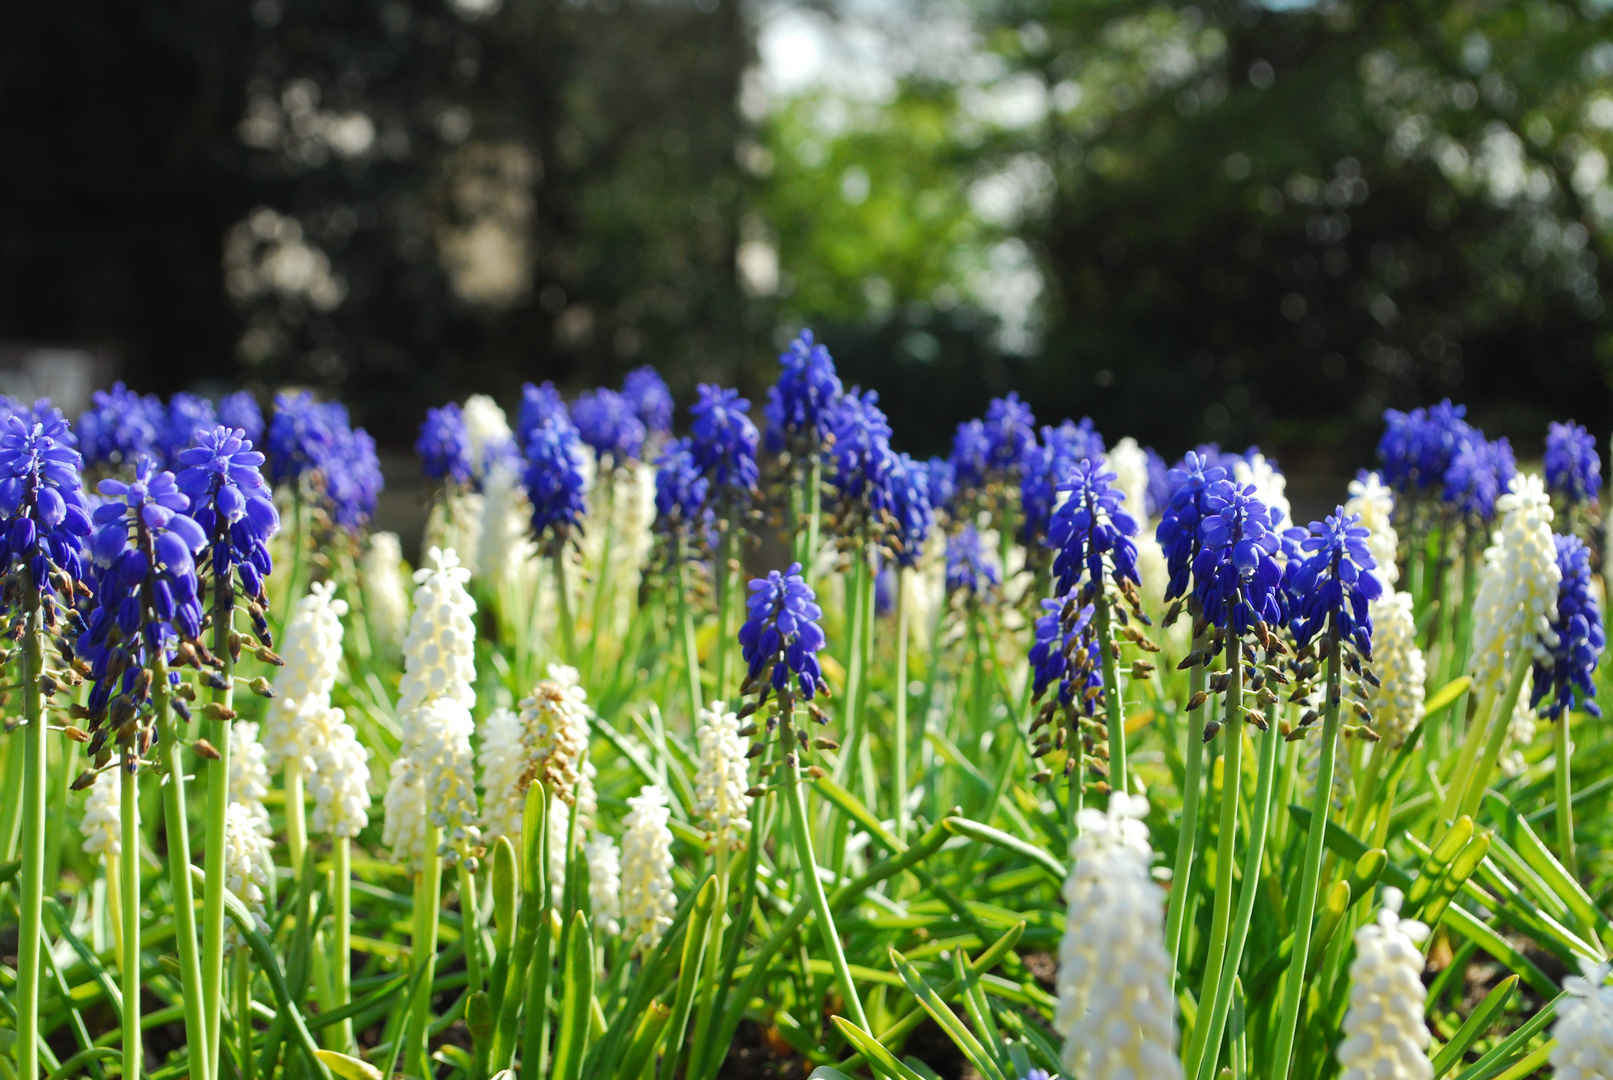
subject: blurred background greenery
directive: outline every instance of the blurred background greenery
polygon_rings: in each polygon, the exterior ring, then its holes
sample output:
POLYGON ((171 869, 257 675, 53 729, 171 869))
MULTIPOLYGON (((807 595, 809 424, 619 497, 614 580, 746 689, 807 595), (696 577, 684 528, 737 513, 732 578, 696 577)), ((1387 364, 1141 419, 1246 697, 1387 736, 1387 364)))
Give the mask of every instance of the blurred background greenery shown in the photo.
POLYGON ((550 378, 573 391, 653 362, 685 402, 697 380, 734 382, 758 398, 783 343, 804 325, 828 342, 848 382, 878 388, 904 449, 932 453, 992 394, 1018 389, 1045 419, 1085 415, 1173 455, 1201 439, 1274 448, 1291 472, 1337 475, 1368 459, 1382 408, 1456 397, 1485 429, 1536 453, 1547 419, 1574 416, 1604 438, 1613 426, 1613 324, 1606 305, 1613 226, 1613 15, 1608 0, 1145 2, 1130 0, 106 0, 9 7, 0 46, 0 341, 102 349, 138 389, 305 384, 343 397, 383 441, 406 446, 424 406, 483 389, 511 404, 522 381, 550 378))

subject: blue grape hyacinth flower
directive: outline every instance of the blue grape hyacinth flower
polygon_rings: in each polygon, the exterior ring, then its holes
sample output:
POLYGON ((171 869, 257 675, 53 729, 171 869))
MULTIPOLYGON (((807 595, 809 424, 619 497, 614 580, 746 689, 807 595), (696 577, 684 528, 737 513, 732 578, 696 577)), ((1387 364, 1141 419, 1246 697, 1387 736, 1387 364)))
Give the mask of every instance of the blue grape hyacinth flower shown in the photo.
POLYGON ((653 366, 646 365, 629 372, 624 379, 621 396, 650 435, 664 435, 671 430, 674 412, 673 398, 665 382, 653 366))
POLYGON ((697 388, 698 399, 691 409, 690 446, 696 462, 711 482, 710 497, 719 501, 746 500, 755 489, 759 474, 756 456, 759 433, 748 415, 750 403, 735 390, 722 388, 712 384, 700 384, 697 388))
POLYGON ((1090 418, 1084 418, 1078 424, 1066 419, 1059 427, 1043 426, 1041 442, 1028 448, 1023 459, 1020 482, 1022 522, 1019 540, 1028 547, 1042 542, 1051 523, 1059 486, 1067 481, 1077 465, 1084 461, 1101 459, 1105 452, 1104 439, 1095 429, 1090 418))
POLYGON ((1549 427, 1545 445, 1544 464, 1548 492, 1560 495, 1571 505, 1598 503, 1601 487, 1601 463, 1595 439, 1584 426, 1571 422, 1565 424, 1553 422, 1549 427))
POLYGON ((1042 600, 1043 613, 1034 624, 1035 639, 1028 656, 1033 676, 1033 700, 1040 700, 1049 686, 1058 685, 1057 704, 1064 707, 1078 706, 1084 715, 1094 716, 1101 701, 1096 695, 1088 696, 1087 690, 1103 686, 1100 648, 1093 622, 1095 610, 1091 603, 1081 604, 1073 595, 1042 600))
POLYGON ((1341 643, 1352 644, 1360 658, 1371 659, 1371 623, 1368 605, 1382 594, 1382 587, 1378 575, 1371 573, 1377 565, 1369 549, 1370 533, 1357 514, 1346 514, 1341 506, 1323 521, 1311 521, 1307 535, 1299 543, 1300 559, 1289 581, 1295 641, 1302 648, 1322 632, 1332 632, 1341 643))
POLYGON ((703 475, 696 463, 687 437, 667 443, 656 463, 656 524, 658 529, 668 533, 683 532, 708 525, 711 515, 707 502, 708 479, 703 475))
POLYGON ((1531 703, 1542 716, 1555 720, 1565 712, 1580 709, 1597 718, 1602 714, 1594 698, 1596 692, 1594 675, 1605 640, 1605 631, 1593 584, 1589 550, 1578 536, 1555 535, 1556 559, 1562 575, 1558 592, 1556 616, 1551 624, 1552 637, 1545 641, 1551 662, 1535 659, 1531 703))
POLYGON ((770 388, 764 410, 767 423, 767 449, 776 454, 788 448, 794 454, 810 453, 821 447, 827 434, 826 415, 841 397, 843 389, 832 358, 824 345, 815 342, 812 331, 803 329, 787 350, 778 357, 782 370, 776 384, 770 388))
POLYGON ((1211 513, 1210 498, 1215 485, 1226 482, 1228 474, 1225 468, 1211 463, 1194 451, 1189 451, 1177 465, 1168 471, 1167 480, 1171 492, 1156 530, 1156 538, 1166 557, 1169 579, 1165 592, 1165 600, 1170 601, 1189 595, 1193 571, 1202 546, 1201 525, 1211 513))
POLYGON ((924 463, 916 462, 904 453, 895 455, 890 473, 891 513, 894 525, 886 541, 900 567, 913 567, 917 562, 934 522, 934 511, 929 495, 930 471, 924 463))
POLYGON ((1274 557, 1279 548, 1279 535, 1271 528, 1270 513, 1252 485, 1240 487, 1222 479, 1209 487, 1204 504, 1209 513, 1199 525, 1201 546, 1192 569, 1196 597, 1205 620, 1211 625, 1228 632, 1232 638, 1242 638, 1282 619, 1278 593, 1283 574, 1274 557))
POLYGON ((828 479, 844 501, 858 508, 857 518, 875 521, 892 509, 891 477, 894 455, 890 445, 892 430, 884 413, 878 406, 878 395, 875 391, 860 392, 854 387, 827 412, 826 420, 832 439, 830 454, 833 466, 828 479))
POLYGON ((241 390, 227 395, 220 401, 217 412, 218 422, 226 427, 241 430, 245 439, 256 445, 260 443, 265 431, 264 417, 256 397, 249 391, 241 390))
POLYGON ((183 466, 176 479, 180 491, 189 499, 192 516, 208 538, 211 570, 216 583, 225 584, 237 577, 246 595, 265 604, 264 583, 273 568, 267 542, 279 529, 280 523, 270 489, 261 472, 265 459, 241 430, 222 426, 198 433, 194 445, 179 454, 179 464, 183 466))
POLYGON ((821 667, 817 655, 827 640, 819 623, 823 615, 812 588, 803 580, 800 563, 792 563, 785 572, 771 571, 765 579, 751 579, 746 621, 739 631, 738 639, 748 671, 744 692, 760 691, 758 706, 776 691, 787 702, 797 694, 810 702, 823 687, 821 667))
POLYGON ((473 474, 469 435, 458 403, 451 402, 439 408, 427 408, 415 445, 415 450, 421 461, 422 469, 428 477, 446 483, 463 486, 471 485, 473 474))
POLYGON ((1101 594, 1106 577, 1123 589, 1125 582, 1138 583, 1137 552, 1134 540, 1139 525, 1123 506, 1124 494, 1112 485, 1117 475, 1104 470, 1101 460, 1086 459, 1077 464, 1069 480, 1059 485, 1059 490, 1070 494, 1054 513, 1047 543, 1056 552, 1053 565, 1056 593, 1064 595, 1080 587, 1080 595, 1088 602, 1101 594))
POLYGON ((92 525, 82 486, 80 454, 70 446, 71 430, 60 412, 42 402, 29 414, 6 416, 0 427, 0 567, 7 576, 26 566, 34 589, 39 594, 56 593, 59 585, 66 586, 64 600, 72 604, 72 584, 82 579, 80 553, 92 525), (53 571, 66 577, 66 581, 56 581, 53 571))
POLYGON ((210 400, 181 390, 171 396, 166 409, 164 423, 159 433, 159 444, 157 448, 162 464, 171 469, 177 468, 178 455, 191 445, 197 432, 214 426, 217 422, 216 409, 210 400))
POLYGON ((948 462, 951 468, 954 486, 968 490, 976 489, 985 485, 990 467, 991 442, 982 419, 975 419, 960 423, 956 430, 948 462))
POLYGON ((1006 397, 993 399, 988 405, 983 426, 987 442, 986 458, 990 469, 1005 475, 1023 467, 1027 453, 1036 445, 1036 427, 1035 416, 1029 405, 1021 400, 1016 392, 1010 392, 1006 397))
POLYGON ((1472 429, 1471 437, 1457 450, 1445 472, 1441 497, 1444 502, 1466 516, 1488 524, 1494 519, 1496 498, 1507 492, 1516 473, 1515 459, 1509 441, 1503 437, 1493 441, 1486 440, 1478 429, 1472 429))
POLYGON ((966 524, 962 530, 948 537, 945 555, 946 565, 945 580, 948 594, 962 592, 974 599, 992 595, 1002 582, 995 560, 988 552, 979 533, 973 524, 966 524))
POLYGON ((522 389, 522 400, 518 411, 515 432, 522 446, 527 444, 536 430, 545 422, 552 421, 562 426, 573 426, 570 413, 564 401, 552 382, 546 381, 541 384, 524 383, 522 389))
POLYGON ((531 434, 526 447, 526 466, 524 481, 532 507, 532 532, 540 544, 563 545, 573 528, 579 527, 586 512, 588 483, 585 450, 575 428, 552 419, 538 426, 531 434))
POLYGON ((1447 399, 1428 409, 1419 408, 1406 413, 1391 409, 1384 413, 1386 427, 1377 449, 1384 481, 1400 493, 1425 492, 1442 483, 1454 457, 1472 438, 1472 429, 1465 419, 1466 407, 1454 405, 1447 399))
POLYGON ((78 418, 77 434, 85 465, 125 465, 134 463, 141 455, 154 452, 167 414, 158 398, 142 397, 118 381, 110 391, 97 391, 92 395, 92 407, 78 418))
POLYGON ((606 387, 582 393, 571 407, 572 420, 582 441, 592 449, 600 463, 621 466, 640 457, 647 434, 646 427, 623 395, 606 387))

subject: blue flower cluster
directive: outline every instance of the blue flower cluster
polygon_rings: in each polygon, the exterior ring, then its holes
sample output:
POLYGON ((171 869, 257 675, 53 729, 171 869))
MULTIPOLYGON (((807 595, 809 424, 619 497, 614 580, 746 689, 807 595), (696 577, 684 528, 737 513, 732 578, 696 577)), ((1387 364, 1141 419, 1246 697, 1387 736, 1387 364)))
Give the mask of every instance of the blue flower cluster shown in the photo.
POLYGON ((1194 567, 1202 547, 1201 526, 1213 512, 1210 501, 1214 486, 1227 483, 1228 472, 1225 468, 1209 462, 1196 451, 1189 451, 1179 463, 1168 472, 1167 480, 1171 493, 1156 531, 1156 538, 1165 555, 1169 577, 1165 597, 1168 602, 1188 595, 1194 567))
POLYGON ((538 386, 530 383, 523 384, 521 404, 518 411, 515 432, 523 448, 531 439, 533 432, 546 422, 553 421, 564 426, 571 426, 570 414, 561 396, 551 381, 546 381, 538 386))
POLYGON ((362 428, 352 428, 346 407, 337 402, 319 403, 308 390, 295 395, 279 394, 267 434, 272 479, 276 483, 309 483, 336 525, 350 532, 363 528, 371 518, 384 483, 373 438, 362 428))
POLYGON ((802 579, 800 563, 793 563, 785 572, 771 571, 765 579, 753 579, 749 584, 751 595, 747 603, 747 618, 737 637, 749 670, 742 693, 760 691, 758 706, 773 692, 779 693, 787 708, 797 688, 802 699, 811 700, 824 686, 817 654, 825 645, 825 636, 819 624, 823 614, 812 588, 802 579))
POLYGON ((578 527, 587 509, 586 497, 588 485, 586 453, 576 428, 558 418, 551 418, 541 423, 529 433, 525 449, 526 464, 524 482, 532 507, 532 532, 540 544, 563 545, 573 528, 578 527))
POLYGON ((1550 664, 1535 660, 1531 704, 1544 716, 1554 720, 1576 708, 1598 718, 1602 714, 1595 700, 1594 673, 1605 642, 1605 633, 1593 583, 1589 550, 1578 536, 1555 535, 1556 559, 1561 574, 1556 616, 1551 625, 1554 641, 1549 644, 1550 664))
POLYGON ((1056 593, 1061 596, 1078 590, 1083 602, 1091 602, 1100 595, 1106 575, 1121 589, 1125 582, 1138 583, 1136 547, 1133 538, 1139 529, 1135 520, 1122 506, 1125 494, 1111 486, 1117 475, 1104 471, 1099 460, 1088 458, 1078 462, 1069 480, 1059 485, 1059 490, 1070 494, 1054 513, 1047 544, 1056 552, 1053 564, 1056 593))
POLYGON ((279 518, 272 499, 272 492, 260 472, 266 457, 254 448, 242 429, 219 426, 196 434, 195 444, 179 454, 178 488, 189 501, 191 515, 209 539, 211 569, 215 582, 224 587, 236 576, 247 596, 265 605, 264 582, 273 568, 267 542, 279 529, 279 518))
POLYGON ((1079 463, 1102 460, 1105 450, 1103 438, 1095 429, 1090 418, 1083 418, 1079 424, 1066 420, 1058 427, 1043 426, 1041 442, 1028 447, 1023 456, 1020 485, 1022 522, 1020 539, 1028 548, 1038 544, 1045 538, 1051 521, 1059 487, 1067 480, 1079 463))
POLYGON ((687 438, 680 438, 667 443, 656 463, 656 495, 657 527, 666 532, 688 536, 709 526, 712 516, 707 500, 709 481, 700 471, 687 438))
POLYGON ((1320 633, 1331 631, 1341 644, 1351 644, 1362 659, 1371 659, 1371 622, 1368 605, 1381 595, 1382 588, 1378 575, 1370 572, 1377 566, 1368 546, 1370 531, 1359 524, 1359 515, 1348 514, 1340 507, 1323 521, 1311 521, 1307 535, 1298 544, 1301 556, 1291 561, 1286 586, 1291 608, 1291 628, 1297 644, 1303 648, 1320 633))
POLYGON ((1567 424, 1552 422, 1549 427, 1545 445, 1544 464, 1548 491, 1559 494, 1571 505, 1598 503, 1601 486, 1601 464, 1595 438, 1581 425, 1571 422, 1567 424))
POLYGON ((893 510, 892 473, 895 458, 890 445, 892 430, 884 413, 878 406, 878 394, 873 391, 862 392, 854 388, 839 399, 824 417, 831 439, 830 456, 834 466, 828 478, 846 506, 844 532, 857 531, 859 525, 877 525, 883 515, 893 510))
POLYGON ((191 445, 197 432, 214 426, 217 422, 216 410, 210 400, 184 391, 171 395, 158 436, 158 443, 154 450, 162 464, 169 469, 175 468, 180 453, 191 445))
POLYGON ((826 414, 841 397, 843 389, 827 347, 815 342, 811 330, 802 330, 799 336, 778 359, 783 369, 777 382, 769 391, 764 413, 767 420, 767 449, 775 454, 786 449, 797 455, 811 454, 821 448, 827 434, 826 414))
POLYGON ((1444 483, 1445 473, 1457 453, 1471 437, 1471 429, 1465 420, 1466 407, 1453 405, 1448 398, 1429 409, 1418 408, 1406 413, 1391 408, 1384 413, 1386 428, 1377 449, 1385 483, 1401 492, 1426 491, 1444 483))
POLYGON ((134 742, 139 712, 149 700, 150 677, 146 669, 160 657, 173 662, 182 642, 207 655, 198 640, 203 623, 195 558, 208 544, 205 529, 186 513, 191 503, 169 471, 157 471, 150 459, 141 459, 131 480, 104 479, 98 488, 107 501, 93 513, 98 530, 91 546, 100 573, 95 607, 79 643, 79 654, 89 663, 93 685, 87 703, 92 722, 109 721, 112 734, 126 747, 134 742))
POLYGON ((890 472, 891 518, 894 524, 884 540, 900 567, 911 567, 916 564, 934 521, 934 510, 930 499, 931 469, 921 462, 916 462, 905 453, 895 454, 890 472))
POLYGON ((91 408, 79 417, 77 424, 79 444, 86 465, 129 465, 156 447, 160 431, 166 427, 166 412, 160 400, 153 396, 141 396, 118 381, 110 391, 95 391, 91 408))
POLYGON ((630 372, 624 378, 621 395, 648 433, 655 435, 663 435, 671 431, 674 411, 674 402, 668 387, 654 367, 646 365, 630 372))
POLYGON ((1228 481, 1218 481, 1207 491, 1202 505, 1208 513, 1199 524, 1199 549, 1194 559, 1192 574, 1200 611, 1209 624, 1241 639, 1265 626, 1280 624, 1282 616, 1279 592, 1283 573, 1273 556, 1279 549, 1279 536, 1271 526, 1270 512, 1251 485, 1240 488, 1228 481))
POLYGON ((724 503, 747 501, 755 489, 759 476, 757 460, 758 431, 748 415, 750 402, 733 389, 725 389, 712 384, 700 384, 697 388, 698 399, 691 407, 690 447, 697 464, 711 483, 710 495, 713 500, 724 503))
POLYGON ((217 421, 226 427, 242 431, 245 439, 256 445, 261 441, 265 428, 263 415, 257 400, 251 392, 242 390, 228 394, 220 401, 217 412, 217 421))
POLYGON ((428 477, 449 484, 469 486, 473 479, 470 440, 460 407, 457 403, 451 402, 440 408, 427 408, 414 448, 421 461, 423 470, 428 477))
POLYGON ((1026 454, 1036 445, 1036 423, 1034 414, 1028 405, 1013 391, 1005 397, 993 399, 988 405, 984 420, 983 429, 986 440, 986 458, 989 469, 1005 475, 1024 466, 1026 454))
POLYGON ((933 510, 939 512, 951 505, 956 491, 956 479, 954 467, 949 460, 938 458, 931 458, 924 466, 928 474, 927 493, 933 510))
POLYGON ((951 468, 954 485, 969 491, 985 486, 988 478, 992 445, 983 420, 973 419, 959 424, 956 430, 948 463, 951 468))
POLYGON ((1058 684, 1057 704, 1067 707, 1078 707, 1084 715, 1093 716, 1101 703, 1100 695, 1087 693, 1103 687, 1100 647, 1092 624, 1094 605, 1081 605, 1073 595, 1041 601, 1044 614, 1034 622, 1035 639, 1028 656, 1033 676, 1033 700, 1039 700, 1050 685, 1058 684))
MULTIPOLYGON (((92 528, 80 477, 81 455, 71 447, 71 431, 62 415, 42 400, 31 413, 6 415, 0 429, 0 572, 9 576, 26 567, 34 589, 41 594, 65 593, 64 600, 72 604, 72 584, 81 580, 80 551, 92 528)), ((5 599, 9 602, 13 590, 7 587, 5 599)))
POLYGON ((1473 437, 1465 441, 1452 458, 1444 474, 1444 484, 1441 494, 1443 501, 1463 514, 1483 522, 1491 522, 1494 517, 1496 499, 1507 491, 1516 473, 1515 459, 1508 440, 1503 437, 1493 441, 1486 440, 1473 428, 1473 437))
POLYGON ((609 466, 620 466, 640 457, 647 434, 646 426, 624 395, 602 387, 595 390, 583 392, 571 406, 571 417, 580 437, 594 452, 601 465, 609 461, 609 466))
POLYGON ((995 562, 988 553, 979 533, 973 524, 966 524, 960 531, 948 536, 945 554, 946 564, 945 580, 947 593, 964 592, 974 599, 991 595, 1001 584, 1001 578, 995 562))

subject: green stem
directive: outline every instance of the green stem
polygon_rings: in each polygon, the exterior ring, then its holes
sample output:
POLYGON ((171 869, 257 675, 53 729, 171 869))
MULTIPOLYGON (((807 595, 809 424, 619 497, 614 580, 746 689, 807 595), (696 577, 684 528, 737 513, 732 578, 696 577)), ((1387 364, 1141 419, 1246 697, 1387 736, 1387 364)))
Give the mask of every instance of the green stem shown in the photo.
POLYGON ((38 592, 33 586, 31 573, 21 575, 26 621, 23 643, 22 669, 24 721, 20 736, 23 741, 24 781, 22 787, 21 886, 16 998, 17 1004, 16 1058, 19 1077, 33 1080, 39 1075, 39 1020, 43 894, 45 889, 46 815, 48 779, 48 743, 42 684, 44 664, 43 606, 38 592))
MULTIPOLYGON (((351 842, 348 837, 338 836, 333 839, 333 885, 332 896, 334 920, 332 959, 335 988, 335 1004, 338 1009, 346 1007, 351 1001, 351 842)), ((350 1053, 355 1048, 352 1018, 346 1018, 337 1025, 335 1037, 339 1051, 350 1053)))
POLYGON ((786 716, 783 728, 783 744, 792 748, 786 752, 783 760, 784 784, 790 807, 792 838, 804 883, 818 919, 819 929, 851 1021, 866 1031, 869 1025, 856 989, 822 884, 818 876, 811 838, 806 803, 801 783, 799 763, 794 751, 795 741, 792 719, 786 716))
POLYGON ((568 577, 565 567, 565 544, 554 544, 551 560, 555 584, 559 626, 563 653, 562 660, 568 664, 575 664, 576 651, 575 636, 575 626, 568 585, 568 577))
MULTIPOLYGON (((204 860, 202 950, 202 980, 203 1014, 207 1027, 206 1060, 213 1075, 218 1075, 224 998, 223 994, 225 857, 225 840, 231 743, 229 722, 219 717, 208 721, 208 736, 219 757, 206 765, 207 789, 204 860)), ((224 666, 219 673, 224 687, 211 690, 212 702, 226 711, 232 705, 235 664, 229 642, 233 627, 234 595, 229 579, 221 578, 215 582, 212 650, 224 666)))
POLYGON ((293 755, 287 759, 283 767, 283 784, 289 865, 300 875, 307 845, 304 787, 301 771, 300 757, 293 755))
POLYGON ((862 637, 865 626, 862 614, 863 579, 867 571, 866 562, 859 557, 852 560, 851 572, 846 579, 846 617, 849 631, 847 677, 843 713, 844 731, 843 748, 835 765, 834 774, 835 781, 845 787, 851 764, 856 755, 856 744, 860 732, 858 704, 861 698, 861 686, 863 679, 863 655, 862 637))
POLYGON ((1476 769, 1467 777, 1466 792, 1458 808, 1458 817, 1465 815, 1476 817, 1490 777, 1493 773, 1507 738, 1510 722, 1532 662, 1532 653, 1528 649, 1520 648, 1498 713, 1492 720, 1489 739, 1476 769))
MULTIPOLYGON (((234 971, 236 1004, 235 1008, 237 1027, 239 1069, 241 1080, 255 1080, 255 1068, 251 1006, 251 971, 247 955, 243 952, 235 960, 234 971)), ((350 1025, 350 1021, 343 1021, 344 1024, 350 1025)))
POLYGON ((898 565, 896 577, 896 614, 897 618, 896 673, 894 690, 895 714, 895 774, 893 788, 897 837, 905 841, 910 829, 910 814, 908 806, 908 677, 907 679, 910 611, 905 599, 909 569, 898 565))
POLYGON ((123 1077, 134 1080, 140 1076, 143 1059, 140 1018, 141 977, 140 972, 140 844, 138 776, 133 770, 131 761, 126 760, 119 765, 120 781, 121 853, 120 857, 122 922, 122 1015, 123 1077))
POLYGON ((736 598, 733 565, 738 559, 739 528, 736 519, 724 522, 724 530, 716 559, 718 617, 719 623, 716 656, 717 665, 716 700, 730 701, 732 662, 732 639, 734 635, 732 613, 736 598))
POLYGON ((1565 709, 1554 722, 1555 742, 1555 775, 1556 821, 1558 841, 1564 867, 1570 876, 1578 878, 1571 793, 1571 747, 1569 723, 1569 714, 1565 709))
POLYGON ((1105 693, 1106 724, 1108 731, 1110 782, 1112 791, 1124 793, 1128 788, 1126 738, 1124 722, 1124 712, 1116 646, 1113 636, 1109 597, 1100 594, 1095 605, 1095 615, 1105 693))
POLYGON ((465 947, 467 975, 467 993, 473 993, 483 989, 482 944, 476 882, 466 860, 461 857, 456 866, 458 885, 460 896, 461 932, 465 947))
POLYGON ((701 988, 699 994, 693 1040, 690 1044, 690 1059, 684 1075, 692 1078, 700 1064, 703 1051, 710 1041, 711 1027, 716 1018, 717 997, 721 987, 717 984, 722 968, 725 917, 728 911, 730 843, 727 838, 718 836, 715 857, 716 900, 707 929, 706 956, 701 968, 701 988))
POLYGON ((815 588, 815 570, 820 544, 822 468, 822 453, 815 451, 812 455, 807 484, 806 496, 808 521, 805 554, 802 560, 804 577, 808 585, 815 588))
MULTIPOLYGON (((1173 995, 1179 966, 1187 897, 1190 889, 1198 827, 1199 808, 1202 784, 1201 775, 1205 751, 1200 729, 1189 715, 1182 734, 1184 753, 1184 770, 1181 817, 1167 913, 1166 942, 1172 958, 1171 975, 1173 995)), ((1193 696, 1204 689, 1206 673, 1203 664, 1194 664, 1190 670, 1190 691, 1193 696)), ((1204 652, 1205 644, 1202 636, 1193 642, 1193 652, 1204 652)))
POLYGON ((1303 996, 1324 847, 1323 841, 1330 813, 1339 725, 1338 695, 1341 689, 1340 643, 1335 641, 1328 658, 1326 685, 1326 704, 1311 821, 1307 834, 1299 903, 1296 911, 1293 934, 1294 942, 1284 988, 1276 1035, 1277 1041, 1270 1074, 1275 1080, 1288 1080, 1300 1007, 1303 996))
POLYGON ((441 859, 437 852, 440 831, 435 825, 428 825, 425 838, 425 860, 423 868, 416 873, 414 887, 414 923, 411 945, 412 978, 417 980, 415 995, 411 1003, 405 1036, 405 1071, 409 1076, 424 1077, 429 1075, 428 1033, 436 958, 441 897, 441 859))
POLYGON ((688 600, 688 568, 685 553, 686 541, 680 537, 678 541, 677 596, 678 613, 682 636, 690 706, 690 727, 697 725, 700 712, 703 708, 697 640, 692 610, 688 600))
POLYGON ((1267 730, 1260 735, 1260 758, 1256 796, 1250 810, 1249 839, 1237 909, 1223 967, 1216 985, 1209 1017, 1194 1026, 1194 1043, 1201 1043, 1199 1031, 1204 1031, 1197 1075, 1198 1080, 1206 1080, 1212 1075, 1233 997, 1242 957, 1251 923, 1254 904, 1257 897, 1279 750, 1283 741, 1277 726, 1277 709, 1273 706, 1267 708, 1267 730))
MULTIPOLYGON (((1232 916, 1235 849, 1242 775, 1241 759, 1245 725, 1242 706, 1243 668, 1240 642, 1234 637, 1228 644, 1228 672, 1230 680, 1226 694, 1222 783, 1216 855, 1216 884, 1208 955, 1198 998, 1200 1003, 1212 1000, 1219 989, 1225 973, 1236 974, 1236 966, 1228 957, 1228 940, 1232 916)), ((1200 1061, 1207 1053, 1210 1023, 1196 1023, 1186 1062, 1185 1077, 1198 1077, 1200 1061)), ((1253 895, 1255 879, 1245 877, 1244 893, 1253 895)))
MULTIPOLYGON (((202 974, 197 940, 182 749, 171 708, 171 693, 166 663, 159 659, 153 672, 153 695, 158 746, 167 780, 162 787, 174 923, 186 1017, 186 1035, 189 1046, 208 1047, 208 1030, 203 1005, 202 974)), ((191 1067, 193 1080, 211 1080, 212 1073, 205 1055, 191 1067)))

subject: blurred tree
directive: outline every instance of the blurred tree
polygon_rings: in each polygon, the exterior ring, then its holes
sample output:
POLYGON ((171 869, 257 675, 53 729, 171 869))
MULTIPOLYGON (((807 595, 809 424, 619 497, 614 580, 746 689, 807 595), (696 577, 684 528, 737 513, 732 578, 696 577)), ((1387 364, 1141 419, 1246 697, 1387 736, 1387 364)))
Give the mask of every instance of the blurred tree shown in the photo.
POLYGON ((698 376, 731 377, 753 345, 733 267, 746 180, 734 156, 746 123, 736 108, 741 74, 751 58, 750 33, 735 0, 583 4, 550 0, 262 0, 221 8, 154 0, 109 5, 92 16, 36 5, 0 36, 0 69, 6 79, 0 136, 11 157, 0 193, 6 240, 0 265, 0 334, 109 339, 125 350, 131 382, 167 391, 203 377, 308 383, 339 391, 384 434, 407 437, 423 405, 478 389, 513 397, 521 380, 602 381, 645 361, 665 367, 685 390, 698 376))
MULTIPOLYGON (((1605 435, 1612 422, 1613 343, 1605 312, 1613 202, 1606 163, 1613 123, 1613 49, 1607 5, 1358 2, 1161 4, 1155 0, 984 0, 970 7, 977 60, 941 84, 930 71, 908 77, 883 109, 844 110, 804 141, 795 116, 823 116, 823 103, 793 103, 767 129, 779 158, 805 145, 822 165, 805 173, 778 168, 768 186, 772 219, 790 224, 810 205, 833 205, 839 228, 867 257, 860 265, 779 230, 782 280, 798 284, 784 305, 800 319, 830 317, 829 343, 865 341, 874 326, 899 324, 885 337, 903 343, 936 299, 961 295, 992 316, 979 324, 1044 415, 1093 414, 1108 430, 1134 432, 1173 454, 1201 439, 1266 440, 1296 457, 1342 450, 1336 465, 1368 457, 1382 408, 1450 395, 1471 402, 1478 422, 1537 443, 1548 417, 1575 414, 1605 435), (919 258, 883 239, 884 207, 913 173, 902 164, 917 150, 919 174, 936 161, 969 197, 942 202, 952 216, 919 240, 919 258), (940 103, 924 129, 902 120, 917 102, 940 103), (856 207, 842 199, 851 167, 866 175, 856 207), (947 265, 953 276, 939 285, 908 267, 947 265), (875 274, 891 287, 870 294, 875 274), (794 190, 815 177, 815 194, 794 190)), ((851 373, 895 395, 910 375, 898 348, 884 364, 851 373)))

